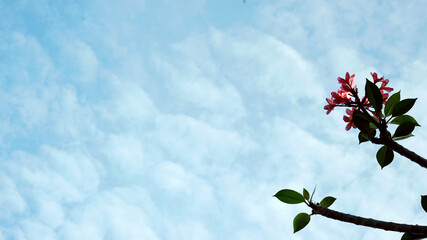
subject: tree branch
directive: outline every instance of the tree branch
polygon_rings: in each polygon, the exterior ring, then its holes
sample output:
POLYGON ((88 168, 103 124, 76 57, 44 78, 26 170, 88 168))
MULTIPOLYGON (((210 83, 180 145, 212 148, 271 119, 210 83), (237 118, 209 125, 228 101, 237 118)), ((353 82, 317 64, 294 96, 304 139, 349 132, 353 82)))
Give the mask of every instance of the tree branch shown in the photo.
POLYGON ((399 144, 395 141, 388 137, 389 138, 373 138, 371 141, 372 143, 384 145, 388 147, 394 151, 405 157, 418 164, 422 167, 427 168, 427 159, 424 158, 412 151, 411 151, 399 144))
POLYGON ((318 204, 313 204, 315 203, 310 202, 308 207, 312 208, 312 213, 321 215, 325 217, 341 221, 374 228, 381 229, 388 231, 394 231, 398 232, 414 234, 418 237, 427 237, 427 226, 412 225, 396 223, 392 222, 388 222, 367 218, 347 214, 322 207, 318 204))

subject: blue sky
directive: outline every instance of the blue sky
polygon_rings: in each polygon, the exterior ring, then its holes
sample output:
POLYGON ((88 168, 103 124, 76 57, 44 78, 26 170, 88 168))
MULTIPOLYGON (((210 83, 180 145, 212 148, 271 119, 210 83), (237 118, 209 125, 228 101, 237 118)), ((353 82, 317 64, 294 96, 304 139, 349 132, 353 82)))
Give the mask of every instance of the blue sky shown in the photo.
MULTIPOLYGON (((423 126, 427 121, 423 106, 426 102, 427 48, 426 1, 319 1, 199 0, 47 1, 0 1, 0 239, 330 239, 400 239, 400 234, 360 227, 314 216, 308 227, 297 234, 292 234, 292 219, 298 212, 309 211, 308 207, 286 205, 271 196, 282 188, 311 189, 317 184, 317 201, 328 194, 337 197, 332 209, 368 217, 400 222, 427 224, 427 219, 419 204, 419 195, 427 193, 426 173, 415 164, 397 155, 390 166, 381 171, 374 157, 378 146, 366 144, 358 145, 356 131, 345 132, 340 109, 327 116, 323 108, 327 96, 338 88, 336 78, 348 72, 356 74, 356 82, 360 87, 370 72, 375 71, 390 79, 390 86, 401 91, 404 98, 419 97, 411 113, 423 126)), ((415 131, 416 138, 405 140, 404 145, 426 156, 427 134, 420 128, 415 131)))

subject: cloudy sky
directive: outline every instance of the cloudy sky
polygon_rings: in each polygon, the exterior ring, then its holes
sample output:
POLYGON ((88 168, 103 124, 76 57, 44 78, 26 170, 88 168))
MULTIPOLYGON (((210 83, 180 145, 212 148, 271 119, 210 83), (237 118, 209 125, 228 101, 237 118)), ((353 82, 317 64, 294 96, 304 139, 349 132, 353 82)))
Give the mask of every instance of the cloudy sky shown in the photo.
MULTIPOLYGON (((391 1, 205 0, 144 0, 100 1, 0 0, 0 239, 263 239, 400 239, 401 234, 361 227, 314 216, 307 228, 292 235, 292 219, 298 213, 310 210, 304 205, 286 205, 271 196, 281 189, 291 188, 301 191, 304 186, 311 191, 317 184, 316 202, 330 194, 338 199, 331 208, 349 213, 396 222, 427 224, 427 216, 419 206, 420 194, 427 194, 427 177, 425 169, 399 156, 382 171, 374 158, 378 147, 367 143, 358 145, 356 130, 345 132, 341 108, 327 116, 324 110, 325 98, 338 88, 336 77, 356 72, 356 83, 363 88, 364 80, 373 70, 390 79, 390 86, 401 92, 403 98, 419 97, 411 113, 423 125, 427 125, 427 116, 423 107, 427 102, 427 41, 426 1, 391 1)), ((417 127, 415 137, 402 143, 426 157, 427 131, 417 127)))

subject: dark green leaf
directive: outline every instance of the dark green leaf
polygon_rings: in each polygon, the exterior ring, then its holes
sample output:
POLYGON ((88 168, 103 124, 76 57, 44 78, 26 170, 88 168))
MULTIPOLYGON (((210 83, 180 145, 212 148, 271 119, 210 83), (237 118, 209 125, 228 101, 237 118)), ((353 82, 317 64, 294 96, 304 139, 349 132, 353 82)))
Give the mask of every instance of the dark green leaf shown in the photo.
POLYGON ((427 238, 422 235, 424 234, 422 234, 418 235, 418 236, 414 234, 404 233, 401 239, 402 240, 418 240, 427 238), (421 237, 419 236, 421 235, 421 237))
POLYGON ((355 110, 353 114, 353 121, 357 128, 362 132, 368 134, 370 131, 370 123, 368 119, 370 118, 364 113, 359 110, 355 110))
POLYGON ((398 137, 393 137, 392 139, 396 141, 403 140, 408 138, 414 136, 413 134, 407 134, 409 135, 398 137))
POLYGON ((367 133, 370 138, 372 138, 376 136, 376 128, 370 128, 368 133, 367 133))
POLYGON ((393 160, 394 156, 394 151, 389 148, 385 146, 384 146, 380 148, 377 153, 376 156, 378 162, 381 167, 381 169, 390 164, 393 160))
POLYGON ((357 116, 362 118, 369 122, 371 121, 370 115, 363 112, 359 109, 358 109, 356 114, 357 116))
POLYGON ((336 198, 329 196, 325 197, 325 198, 321 200, 320 205, 321 206, 325 208, 327 208, 333 204, 335 202, 336 198))
POLYGON ((399 116, 404 114, 410 110, 413 106, 415 102, 417 99, 415 98, 413 99, 405 99, 401 101, 395 105, 392 111, 392 116, 399 116))
POLYGON ((414 126, 420 126, 417 122, 412 116, 408 115, 403 115, 395 117, 392 121, 389 122, 392 124, 398 124, 398 125, 404 122, 412 122, 416 125, 414 126))
POLYGON ((289 189, 284 189, 282 190, 281 190, 274 195, 277 198, 281 201, 288 204, 297 204, 301 203, 305 201, 304 197, 299 193, 293 190, 289 189))
POLYGON ((368 135, 368 134, 361 132, 358 134, 359 144, 365 142, 370 141, 370 139, 368 135))
POLYGON ((394 137, 399 137, 406 136, 410 134, 411 134, 415 127, 415 123, 411 122, 404 122, 398 126, 393 136, 394 137))
POLYGON ((380 115, 383 103, 383 98, 381 93, 378 87, 373 83, 367 79, 366 78, 365 92, 366 96, 378 115, 380 115))
POLYGON ((401 240, 413 240, 413 239, 409 233, 404 233, 401 238, 401 240))
POLYGON ((411 234, 407 233, 404 233, 401 239, 402 240, 415 240, 415 236, 414 238, 411 234))
POLYGON ((422 195, 421 198, 421 202, 422 208, 425 209, 423 210, 427 212, 427 195, 422 195))
POLYGON ((303 189, 303 194, 304 198, 308 201, 310 199, 310 195, 308 191, 304 188, 303 189))
POLYGON ((310 215, 306 213, 300 213, 294 218, 293 223, 294 233, 298 232, 299 231, 305 227, 310 221, 310 215))
POLYGON ((385 105, 384 109, 384 113, 386 117, 391 115, 394 107, 399 101, 400 103, 400 91, 396 93, 395 93, 389 97, 385 105))

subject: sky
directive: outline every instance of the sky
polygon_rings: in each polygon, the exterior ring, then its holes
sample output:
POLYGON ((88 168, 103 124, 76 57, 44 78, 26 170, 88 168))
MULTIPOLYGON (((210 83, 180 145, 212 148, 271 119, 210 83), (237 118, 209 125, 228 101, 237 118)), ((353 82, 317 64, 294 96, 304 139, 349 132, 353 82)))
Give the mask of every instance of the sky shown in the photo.
MULTIPOLYGON (((327 116, 323 109, 325 98, 338 89, 337 78, 348 72, 356 74, 356 83, 362 89, 370 72, 377 72, 390 80, 389 86, 401 91, 402 98, 419 98, 410 113, 423 126, 427 121, 423 106, 427 103, 427 41, 426 1, 400 1, 196 0, 122 0, 62 1, 0 0, 0 239, 203 239, 329 239, 400 239, 401 234, 362 227, 315 216, 307 227, 293 235, 292 222, 295 214, 311 211, 305 205, 287 205, 272 197, 279 189, 312 190, 317 186, 314 202, 331 195, 337 198, 331 209, 371 218, 413 224, 427 225, 427 217, 420 205, 420 196, 427 193, 427 176, 424 169, 397 154, 392 164, 381 170, 374 157, 379 147, 366 143, 359 145, 356 130, 345 131, 344 110, 339 108, 327 116)), ((426 157, 427 133, 422 126, 414 131, 416 137, 406 140, 401 144, 426 157)))

